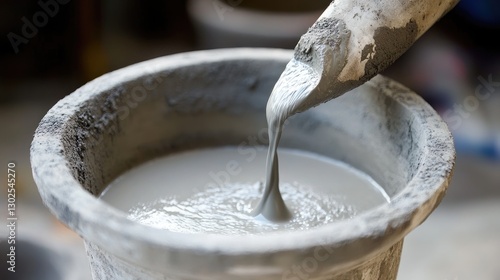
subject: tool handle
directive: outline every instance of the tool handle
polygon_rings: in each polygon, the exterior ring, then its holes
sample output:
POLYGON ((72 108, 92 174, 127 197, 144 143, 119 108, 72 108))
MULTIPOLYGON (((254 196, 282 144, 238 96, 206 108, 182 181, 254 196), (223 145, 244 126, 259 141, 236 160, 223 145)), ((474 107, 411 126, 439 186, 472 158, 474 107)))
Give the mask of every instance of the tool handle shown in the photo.
POLYGON ((350 35, 346 48, 347 54, 347 60, 344 66, 338 74, 338 78, 340 82, 351 80, 366 80, 374 76, 391 64, 401 55, 424 33, 438 20, 458 3, 459 0, 340 0, 334 0, 319 18, 316 23, 331 20, 343 22, 350 35))

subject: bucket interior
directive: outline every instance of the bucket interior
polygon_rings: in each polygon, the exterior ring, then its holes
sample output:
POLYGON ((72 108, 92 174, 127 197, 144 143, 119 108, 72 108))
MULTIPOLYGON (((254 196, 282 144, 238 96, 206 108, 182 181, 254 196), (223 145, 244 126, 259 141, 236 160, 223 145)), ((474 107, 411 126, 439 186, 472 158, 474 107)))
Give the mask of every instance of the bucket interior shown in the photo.
MULTIPOLYGON (((265 115, 266 102, 275 83, 288 61, 236 59, 224 61, 182 66, 173 70, 156 71, 111 87, 86 102, 72 118, 64 133, 65 152, 74 175, 87 191, 96 196, 115 178, 132 167, 151 159, 184 150, 220 146, 250 145, 249 139, 255 139, 259 145, 267 145, 267 127, 265 115)), ((371 176, 391 198, 405 187, 417 170, 421 160, 421 146, 424 140, 418 132, 421 125, 406 107, 371 83, 368 83, 332 101, 292 117, 286 122, 280 146, 313 152, 342 161, 371 176)))

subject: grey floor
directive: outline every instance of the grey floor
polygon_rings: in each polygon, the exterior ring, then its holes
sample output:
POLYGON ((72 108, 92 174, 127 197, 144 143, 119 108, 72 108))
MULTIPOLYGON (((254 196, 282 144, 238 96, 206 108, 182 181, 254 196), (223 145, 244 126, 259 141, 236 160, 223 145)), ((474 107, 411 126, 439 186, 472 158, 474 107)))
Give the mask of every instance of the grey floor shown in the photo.
POLYGON ((458 157, 453 179, 447 195, 441 204, 422 225, 409 234, 405 240, 399 278, 403 280, 496 280, 500 279, 500 164, 492 165, 492 164, 469 158, 458 157))
MULTIPOLYGON (((445 199, 432 215, 419 227, 407 236, 399 274, 399 280, 500 280, 500 165, 458 156, 453 182, 445 199)), ((86 280, 91 278, 81 239, 54 219, 42 204, 32 179, 29 161, 29 147, 32 135, 40 119, 55 101, 47 100, 46 102, 26 103, 16 106, 0 107, 0 126, 2 130, 0 137, 0 154, 4 165, 8 159, 16 160, 17 164, 19 202, 18 209, 19 220, 18 239, 32 240, 56 252, 66 261, 65 280, 86 280)), ((6 236, 6 227, 0 227, 0 236, 6 236)), ((6 209, 5 199, 1 199, 0 204, 1 209, 6 209)), ((0 177, 3 183, 5 175, 2 170, 0 177)))

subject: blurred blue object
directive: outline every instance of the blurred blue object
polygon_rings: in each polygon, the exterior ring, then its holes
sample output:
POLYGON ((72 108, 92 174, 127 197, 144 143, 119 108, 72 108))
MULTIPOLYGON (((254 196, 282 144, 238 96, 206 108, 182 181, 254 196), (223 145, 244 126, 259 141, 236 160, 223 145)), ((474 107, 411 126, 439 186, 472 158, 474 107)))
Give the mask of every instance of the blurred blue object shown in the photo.
POLYGON ((500 27, 500 1, 496 0, 461 0, 456 8, 462 11, 466 16, 470 17, 470 20, 476 23, 481 25, 485 25, 491 27, 500 27))
POLYGON ((496 142, 494 138, 486 138, 479 142, 474 141, 470 141, 467 138, 455 135, 454 140, 456 149, 460 154, 473 155, 478 156, 485 159, 493 161, 500 161, 500 147, 496 142))

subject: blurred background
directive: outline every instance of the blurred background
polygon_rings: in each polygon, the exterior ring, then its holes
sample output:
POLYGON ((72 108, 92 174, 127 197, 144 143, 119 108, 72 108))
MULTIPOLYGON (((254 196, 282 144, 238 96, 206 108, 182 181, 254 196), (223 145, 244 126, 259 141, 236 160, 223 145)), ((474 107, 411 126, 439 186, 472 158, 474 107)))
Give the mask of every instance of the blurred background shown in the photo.
MULTIPOLYGON (((155 0, 143 1, 121 0, 86 1, 68 0, 3 0, 0 5, 0 130, 1 186, 0 215, 6 222, 6 166, 9 161, 16 162, 19 225, 18 230, 19 249, 18 266, 24 268, 12 278, 3 268, 0 272, 0 279, 91 279, 82 240, 52 217, 42 204, 33 181, 29 161, 29 146, 37 124, 50 107, 60 99, 85 83, 105 73, 137 62, 164 55, 195 50, 230 47, 268 47, 293 48, 300 37, 317 18, 330 1, 284 0, 280 1, 250 0, 155 0)), ((457 151, 455 175, 447 195, 441 205, 424 224, 407 237, 399 277, 403 280, 500 279, 500 148, 500 56, 498 39, 500 34, 500 2, 493 0, 462 0, 459 5, 427 32, 415 45, 384 73, 420 93, 445 119, 454 135, 457 151)), ((1 262, 5 265, 7 228, 2 225, 0 232, 1 262)))

